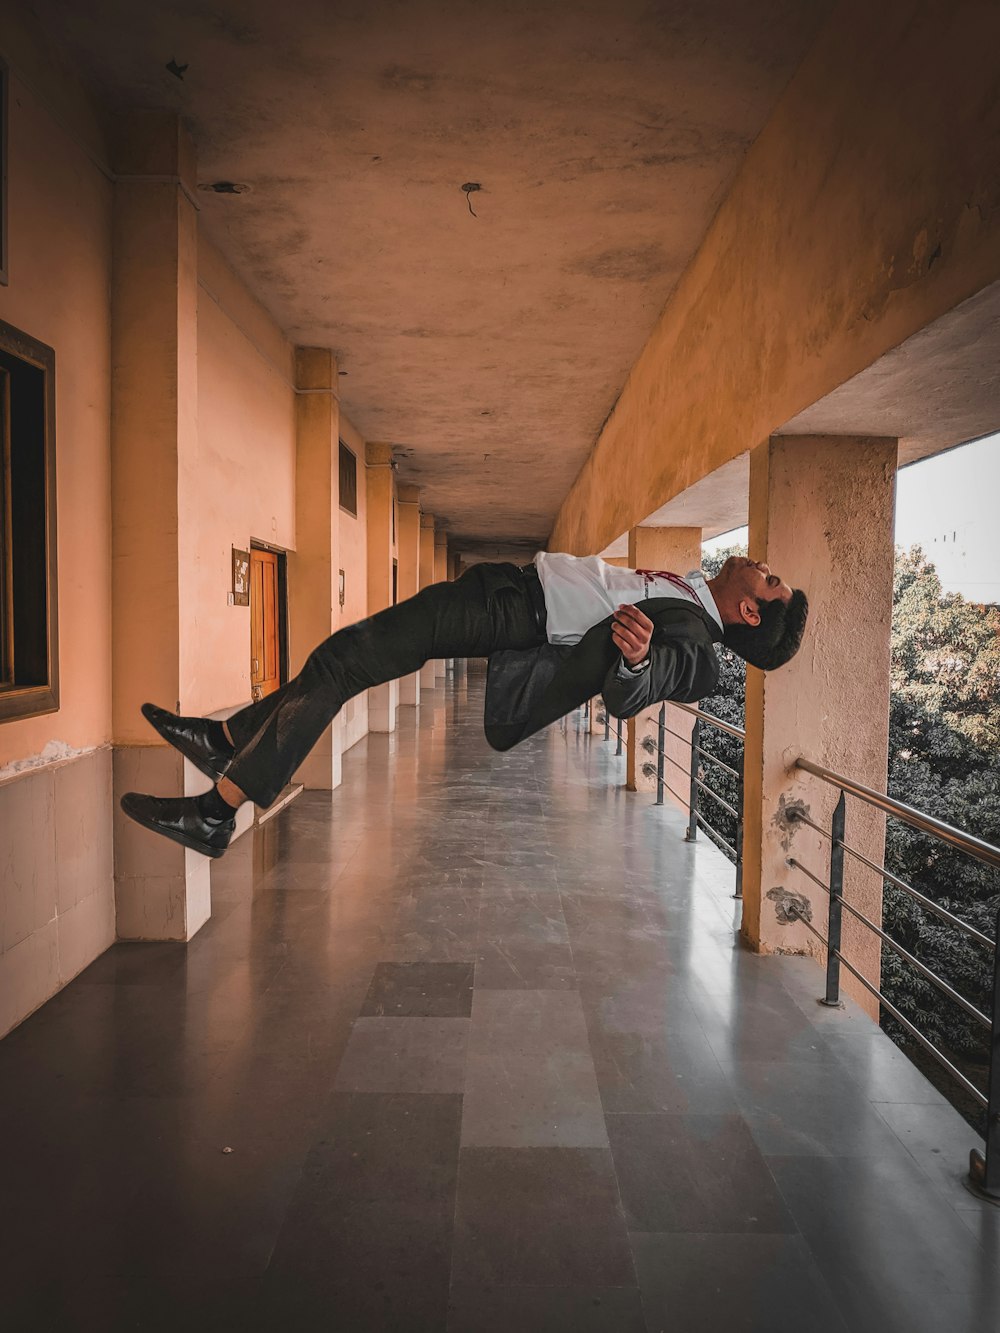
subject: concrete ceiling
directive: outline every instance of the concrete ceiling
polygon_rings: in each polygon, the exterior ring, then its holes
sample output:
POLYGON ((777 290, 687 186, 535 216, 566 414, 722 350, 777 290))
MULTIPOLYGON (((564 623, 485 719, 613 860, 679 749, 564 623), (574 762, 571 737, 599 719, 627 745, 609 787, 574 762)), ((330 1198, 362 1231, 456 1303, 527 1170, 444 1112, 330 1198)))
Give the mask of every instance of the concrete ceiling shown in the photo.
POLYGON ((129 0, 35 0, 34 9, 108 106, 180 110, 195 136, 201 180, 246 183, 248 194, 203 197, 203 222, 230 261, 292 340, 335 348, 342 366, 342 406, 367 439, 397 445, 401 479, 421 485, 423 506, 444 521, 457 550, 540 544, 677 279, 696 247, 746 153, 831 5, 830 0, 441 0, 307 0, 284 6, 269 0, 167 0, 152 7, 129 0), (168 61, 185 67, 182 80, 167 70, 168 61))

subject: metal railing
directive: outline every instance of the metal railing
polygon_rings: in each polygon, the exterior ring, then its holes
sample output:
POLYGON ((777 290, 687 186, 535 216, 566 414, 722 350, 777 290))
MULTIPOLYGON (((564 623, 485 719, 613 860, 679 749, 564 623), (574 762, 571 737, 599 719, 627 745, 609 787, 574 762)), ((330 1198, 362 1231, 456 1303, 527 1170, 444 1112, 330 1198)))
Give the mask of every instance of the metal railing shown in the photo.
MULTIPOLYGON (((786 814, 790 820, 807 825, 830 842, 829 884, 825 882, 794 857, 785 860, 829 896, 829 908, 826 937, 790 902, 786 907, 825 945, 827 953, 826 984, 823 1004, 840 1005, 841 967, 845 968, 986 1113, 985 1152, 970 1151, 969 1184, 980 1196, 1000 1204, 1000 948, 1000 909, 997 914, 995 940, 845 842, 847 794, 973 857, 993 869, 1000 869, 1000 848, 800 756, 796 766, 841 790, 828 832, 793 805, 786 814), (843 896, 845 853, 907 895, 927 911, 994 954, 990 1014, 980 1010, 843 896), (845 911, 989 1033, 989 1070, 985 1092, 975 1086, 842 952, 842 924, 845 911)), ((701 728, 708 725, 745 743, 746 731, 687 704, 671 701, 671 706, 691 714, 694 719, 690 738, 667 727, 666 702, 659 706, 656 741, 643 741, 643 749, 656 755, 656 804, 663 805, 665 790, 689 810, 686 839, 694 842, 700 826, 725 850, 736 865, 735 898, 742 898, 743 848, 744 761, 737 770, 703 748, 701 728), (700 777, 702 764, 715 764, 737 781, 736 806, 726 801, 700 777), (702 794, 707 795, 736 820, 735 844, 730 844, 701 812, 702 794), (676 765, 689 780, 687 800, 666 780, 666 763, 676 765), (690 747, 689 763, 687 767, 666 751, 667 735, 690 747)), ((617 754, 622 754, 622 722, 616 718, 617 754)), ((611 738, 611 717, 604 709, 604 738, 611 738)))
POLYGON ((699 826, 722 848, 735 865, 735 881, 734 898, 742 899, 743 863, 743 799, 744 787, 742 758, 739 771, 705 749, 702 743, 702 726, 709 726, 745 742, 745 733, 742 729, 686 704, 671 701, 671 706, 692 714, 694 721, 689 737, 666 726, 666 702, 660 705, 657 722, 657 739, 655 743, 650 738, 642 744, 648 753, 656 753, 656 805, 663 805, 665 790, 689 810, 686 841, 696 841, 699 826), (736 806, 729 803, 701 777, 705 763, 726 771, 737 782, 736 806), (730 815, 735 821, 735 838, 732 844, 702 813, 702 795, 707 796, 730 815), (665 763, 671 763, 688 778, 688 795, 684 797, 668 784, 665 775, 665 763), (687 767, 666 751, 667 735, 690 747, 687 767))
MULTIPOLYGON (((846 798, 847 794, 918 830, 973 857, 989 867, 1000 870, 1000 849, 922 812, 802 757, 796 767, 841 790, 828 831, 793 806, 787 812, 788 819, 808 826, 828 840, 830 847, 829 882, 825 882, 793 856, 786 857, 786 864, 802 873, 828 896, 829 905, 826 937, 790 902, 787 907, 827 948, 826 988, 823 1003, 833 1006, 840 1004, 841 968, 846 968, 858 982, 949 1075, 986 1113, 985 1154, 974 1148, 970 1153, 969 1180, 975 1191, 994 1202, 1000 1202, 1000 954, 995 941, 913 887, 883 865, 876 864, 846 841, 846 798), (993 982, 990 1014, 985 1014, 844 897, 845 853, 852 857, 981 947, 993 951, 993 982), (990 1059, 986 1092, 982 1091, 871 982, 842 953, 842 928, 844 911, 866 929, 988 1032, 990 1059)), ((996 936, 1000 940, 1000 915, 998 911, 996 936)))
MULTIPOLYGON (((623 720, 615 717, 616 756, 622 755, 625 744, 623 737, 623 720)), ((612 719, 608 710, 605 706, 603 715, 604 727, 604 740, 610 739, 612 732, 612 719)), ((589 700, 584 706, 584 714, 589 726, 591 703, 589 700)))

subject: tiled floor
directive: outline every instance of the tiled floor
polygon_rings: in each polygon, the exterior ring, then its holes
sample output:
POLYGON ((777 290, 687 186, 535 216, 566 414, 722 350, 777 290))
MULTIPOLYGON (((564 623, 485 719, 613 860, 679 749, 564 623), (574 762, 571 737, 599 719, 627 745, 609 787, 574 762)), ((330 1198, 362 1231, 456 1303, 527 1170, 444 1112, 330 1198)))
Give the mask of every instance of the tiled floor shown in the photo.
POLYGON ((331 796, 307 794, 213 867, 214 918, 189 946, 117 946, 1 1044, 0 1322, 14 1330, 160 1330, 517 1333, 995 1333, 1000 1324, 1000 1214, 963 1191, 960 1178, 972 1137, 957 1116, 862 1014, 819 1007, 820 972, 808 960, 755 958, 736 945, 730 867, 710 847, 684 844, 682 816, 622 790, 624 760, 570 722, 505 755, 491 754, 481 736, 481 684, 463 677, 402 712, 396 736, 371 736, 345 756, 343 787, 331 796))

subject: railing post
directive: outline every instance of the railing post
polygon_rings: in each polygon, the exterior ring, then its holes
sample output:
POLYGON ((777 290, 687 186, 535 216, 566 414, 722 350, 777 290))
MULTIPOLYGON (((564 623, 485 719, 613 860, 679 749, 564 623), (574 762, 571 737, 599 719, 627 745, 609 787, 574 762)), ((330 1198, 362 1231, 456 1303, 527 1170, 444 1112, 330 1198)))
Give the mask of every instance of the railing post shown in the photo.
POLYGON ((617 742, 616 755, 621 755, 623 750, 622 733, 622 718, 616 718, 617 742))
POLYGON ((604 739, 607 741, 610 737, 610 714, 605 703, 605 730, 604 739))
POLYGON ((738 812, 735 843, 736 857, 734 899, 742 899, 743 869, 743 843, 744 821, 743 815, 744 805, 744 781, 743 766, 741 762, 741 771, 738 783, 736 808, 738 812))
POLYGON ((657 730, 657 750, 656 797, 655 804, 660 805, 664 804, 665 734, 665 711, 666 705, 664 701, 660 706, 658 713, 657 730))
POLYGON ((1000 1201, 1000 912, 998 912, 996 925, 997 941, 995 954, 991 1011, 990 1056, 987 1090, 988 1103, 986 1113, 985 1156, 974 1148, 970 1154, 970 1177, 977 1191, 995 1201, 1000 1201))
POLYGON ((697 819, 699 790, 697 785, 698 763, 697 749, 700 743, 700 734, 701 720, 696 717, 692 726, 690 756, 689 813, 688 829, 685 835, 685 840, 694 842, 697 838, 698 824, 697 819))
POLYGON ((839 954, 841 942, 844 852, 843 844, 846 818, 846 795, 842 790, 833 815, 831 826, 831 848, 829 888, 828 949, 826 992, 823 1003, 832 1007, 839 1006, 840 965, 839 954))

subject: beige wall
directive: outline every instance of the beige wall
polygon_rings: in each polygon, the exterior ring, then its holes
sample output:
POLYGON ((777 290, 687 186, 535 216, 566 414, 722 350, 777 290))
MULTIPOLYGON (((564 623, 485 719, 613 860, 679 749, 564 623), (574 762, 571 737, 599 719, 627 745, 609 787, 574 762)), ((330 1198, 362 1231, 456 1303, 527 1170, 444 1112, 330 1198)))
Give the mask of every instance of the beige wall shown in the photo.
POLYGON ((113 886, 110 838, 110 703, 111 699, 110 466, 109 439, 111 228, 112 185, 99 164, 106 155, 89 109, 63 71, 50 71, 14 26, 3 26, 0 52, 11 64, 9 148, 9 285, 0 287, 0 318, 53 347, 56 354, 56 441, 60 706, 57 713, 0 724, 0 1034, 33 1009, 102 951, 114 939, 113 886))
POLYGON ((53 347, 56 354, 56 444, 60 663, 60 708, 58 714, 8 722, 0 726, 0 772, 55 745, 75 750, 107 743, 110 730, 110 471, 109 436, 111 228, 112 185, 91 159, 92 146, 71 139, 36 93, 21 81, 16 64, 11 70, 8 191, 9 285, 0 287, 0 318, 53 347), (86 662, 86 672, 71 668, 86 662))
POLYGON ((1000 111, 995 95, 996 51, 1000 42, 1000 8, 973 4, 915 5, 907 0, 851 0, 834 8, 831 19, 786 89, 650 337, 595 447, 557 516, 548 546, 583 555, 596 552, 693 482, 766 440, 777 428, 914 332, 1000 277, 1000 195, 995 168, 1000 145, 1000 111))
POLYGON ((180 545, 188 559, 186 593, 181 597, 185 623, 190 626, 181 684, 185 710, 202 714, 250 700, 250 608, 227 605, 233 546, 247 550, 254 539, 286 549, 295 548, 295 425, 294 350, 209 242, 199 237, 198 342, 198 438, 196 474, 183 477, 179 510, 190 539, 180 545))

